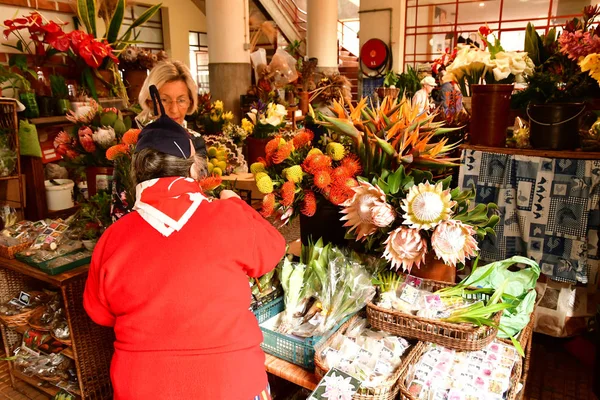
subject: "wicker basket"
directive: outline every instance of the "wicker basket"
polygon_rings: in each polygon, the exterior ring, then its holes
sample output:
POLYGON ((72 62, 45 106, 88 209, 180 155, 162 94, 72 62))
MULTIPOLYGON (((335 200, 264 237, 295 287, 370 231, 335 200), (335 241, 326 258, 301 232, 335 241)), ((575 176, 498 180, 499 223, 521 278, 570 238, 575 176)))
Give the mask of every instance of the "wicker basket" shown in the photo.
MULTIPOLYGON (((409 393, 406 384, 406 380, 412 366, 416 364, 426 349, 427 344, 423 342, 419 342, 409 354, 401 366, 402 371, 401 371, 398 382, 399 392, 398 400, 403 400, 419 400, 409 393)), ((522 364, 519 358, 515 363, 515 365, 512 370, 510 386, 505 400, 516 400, 518 393, 518 385, 521 375, 522 364)))
POLYGON ((71 346, 72 345, 72 341, 70 337, 68 338, 70 339, 61 339, 56 336, 53 334, 51 334, 52 338, 53 338, 59 342, 67 346, 71 346))
MULTIPOLYGON (((367 314, 368 320, 372 327, 406 338, 415 338, 427 342, 439 344, 448 348, 465 351, 479 351, 493 341, 497 333, 497 328, 486 326, 478 327, 470 324, 450 323, 434 319, 424 318, 380 307, 369 301, 367 305, 367 314)), ((422 279, 422 288, 431 291, 436 291, 443 288, 454 286, 448 283, 422 279)), ((498 324, 503 311, 498 311, 492 319, 498 324)), ((479 294, 472 298, 485 299, 487 295, 479 294)))
POLYGON ((11 327, 25 326, 28 325, 28 321, 32 314, 37 311, 41 307, 36 307, 26 311, 22 313, 10 316, 0 314, 0 319, 6 326, 11 327))
MULTIPOLYGON (((401 364, 385 383, 376 388, 360 388, 352 397, 353 400, 391 400, 395 399, 399 391, 398 377, 403 369, 403 364, 401 364)), ((321 354, 324 349, 331 344, 337 335, 341 335, 359 316, 354 316, 343 325, 342 325, 338 331, 315 349, 315 357, 314 361, 315 365, 315 374, 321 379, 328 371, 325 366, 324 360, 322 359, 321 354)))
MULTIPOLYGON (((518 398, 522 398, 525 392, 525 388, 531 359, 532 344, 533 332, 535 321, 535 306, 530 317, 530 321, 526 327, 522 330, 518 337, 518 341, 525 353, 523 360, 522 372, 520 380, 523 386, 520 393, 522 395, 518 398)), ((499 339, 503 342, 512 345, 511 339, 499 339)))
POLYGON ((28 241, 14 246, 10 246, 10 247, 0 245, 0 256, 6 258, 10 259, 14 259, 16 254, 17 253, 22 251, 30 247, 33 242, 32 241, 28 241))
POLYGON ((46 307, 44 306, 45 307, 40 307, 36 309, 35 310, 30 316, 28 320, 28 325, 35 329, 39 331, 48 331, 52 330, 50 325, 45 326, 38 323, 41 317, 46 311, 46 307))

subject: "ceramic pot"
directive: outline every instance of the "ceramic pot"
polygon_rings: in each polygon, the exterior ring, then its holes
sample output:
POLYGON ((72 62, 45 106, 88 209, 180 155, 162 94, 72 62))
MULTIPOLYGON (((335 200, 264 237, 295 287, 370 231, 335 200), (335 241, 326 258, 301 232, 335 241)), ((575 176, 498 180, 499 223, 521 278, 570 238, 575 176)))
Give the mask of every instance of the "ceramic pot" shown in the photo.
POLYGON ((266 154, 265 149, 266 144, 273 138, 255 138, 250 136, 246 138, 245 144, 246 142, 247 152, 248 155, 247 160, 248 166, 257 161, 259 157, 264 158, 266 154))
POLYGON ((127 95, 131 104, 138 103, 139 94, 144 83, 148 75, 148 70, 123 70, 123 79, 126 86, 127 95))

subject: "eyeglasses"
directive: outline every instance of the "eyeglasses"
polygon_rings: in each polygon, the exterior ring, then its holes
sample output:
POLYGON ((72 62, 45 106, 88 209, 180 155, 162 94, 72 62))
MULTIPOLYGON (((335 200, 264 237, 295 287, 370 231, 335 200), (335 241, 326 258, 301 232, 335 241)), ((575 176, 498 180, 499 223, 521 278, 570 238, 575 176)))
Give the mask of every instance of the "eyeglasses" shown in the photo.
MULTIPOLYGON (((190 105, 190 99, 186 98, 180 98, 175 101, 175 104, 176 102, 178 108, 185 108, 187 109, 190 105)), ((173 102, 171 99, 161 98, 161 101, 166 108, 170 108, 172 106, 173 102)))

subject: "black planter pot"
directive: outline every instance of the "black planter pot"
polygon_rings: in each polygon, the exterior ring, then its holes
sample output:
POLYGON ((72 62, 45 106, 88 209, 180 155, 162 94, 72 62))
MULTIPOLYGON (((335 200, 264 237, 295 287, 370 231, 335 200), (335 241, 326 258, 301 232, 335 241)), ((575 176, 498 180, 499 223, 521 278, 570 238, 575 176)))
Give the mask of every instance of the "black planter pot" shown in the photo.
POLYGON ((308 244, 309 238, 314 244, 319 238, 323 239, 324 244, 331 243, 338 246, 345 246, 347 242, 344 238, 346 230, 343 226, 344 222, 339 219, 344 215, 340 213, 341 208, 332 204, 327 200, 321 197, 319 200, 316 212, 312 217, 308 217, 300 213, 300 225, 301 241, 304 245, 308 244))
POLYGON ((530 121, 530 142, 533 148, 541 149, 560 150, 571 150, 579 147, 579 127, 581 116, 585 110, 585 103, 563 103, 561 104, 530 104, 527 110, 527 115, 530 121))

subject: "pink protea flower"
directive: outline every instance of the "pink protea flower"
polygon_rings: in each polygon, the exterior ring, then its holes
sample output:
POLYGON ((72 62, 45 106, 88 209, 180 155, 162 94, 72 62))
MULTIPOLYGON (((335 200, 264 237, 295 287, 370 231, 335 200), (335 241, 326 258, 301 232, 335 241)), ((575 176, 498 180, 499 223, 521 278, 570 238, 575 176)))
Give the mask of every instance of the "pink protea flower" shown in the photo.
POLYGON ((397 269, 401 267, 405 271, 410 272, 413 266, 420 267, 420 264, 425 262, 425 257, 427 253, 427 243, 425 239, 421 237, 419 230, 405 227, 400 227, 390 233, 387 239, 384 243, 386 244, 384 256, 391 264, 391 269, 397 269))
POLYGON ((476 232, 473 227, 456 220, 447 220, 438 224, 432 235, 431 240, 432 247, 435 252, 438 259, 442 260, 448 265, 455 267, 457 263, 464 263, 465 259, 469 259, 475 256, 478 250, 477 242, 473 236, 476 232))
POLYGON ((374 233, 378 227, 373 220, 373 209, 377 210, 377 206, 386 204, 386 197, 384 192, 378 187, 365 182, 360 182, 358 186, 351 188, 354 192, 354 196, 343 204, 344 208, 341 213, 347 214, 341 218, 342 221, 346 220, 345 227, 350 227, 349 232, 356 230, 357 240, 363 240, 368 236, 374 233))
POLYGON ((71 144, 72 143, 72 139, 70 135, 64 131, 62 131, 55 137, 54 142, 54 146, 55 148, 62 144, 63 145, 71 144))
POLYGON ((96 147, 94 143, 92 129, 86 126, 85 127, 81 127, 78 131, 79 142, 86 152, 91 153, 95 151, 96 147))
POLYGON ((379 227, 386 227, 390 225, 394 222, 396 215, 394 208, 388 203, 381 203, 374 206, 371 213, 371 217, 373 224, 379 227))
POLYGON ((82 124, 86 125, 91 123, 98 111, 98 105, 95 100, 90 100, 87 105, 82 106, 78 107, 76 111, 70 110, 66 116, 69 121, 78 124, 82 124))
POLYGON ((403 216, 404 220, 403 224, 412 226, 410 228, 428 230, 435 227, 439 222, 449 219, 452 214, 452 207, 456 204, 451 199, 450 189, 444 190, 441 182, 435 185, 425 182, 411 187, 405 199, 403 199, 401 208, 405 211, 403 216))

